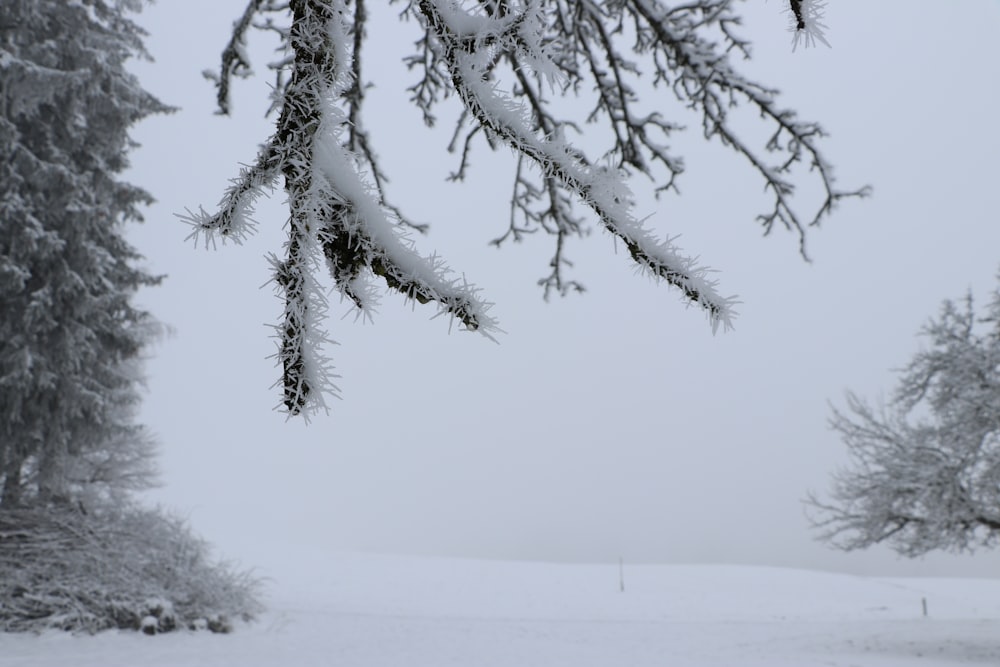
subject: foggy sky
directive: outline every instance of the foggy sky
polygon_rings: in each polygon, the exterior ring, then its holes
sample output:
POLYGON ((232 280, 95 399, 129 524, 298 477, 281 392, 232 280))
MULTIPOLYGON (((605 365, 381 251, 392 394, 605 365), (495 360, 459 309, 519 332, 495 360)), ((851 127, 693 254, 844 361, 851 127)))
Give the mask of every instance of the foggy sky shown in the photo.
POLYGON ((696 124, 677 144, 687 152, 680 196, 654 200, 644 179, 633 180, 640 217, 720 272, 721 289, 742 299, 735 331, 713 336, 703 314, 636 272, 604 232, 573 241, 568 252, 587 294, 544 302, 535 281, 547 272, 551 238, 497 250, 486 245, 505 228, 513 162, 505 149, 494 154, 477 144, 468 183, 445 183, 458 158, 445 152, 451 124, 429 133, 401 91, 414 79, 397 61, 415 37, 413 25, 386 23, 390 38, 379 40, 374 23, 364 71, 373 82, 367 125, 392 178, 390 194, 413 218, 433 224, 418 248, 445 256, 452 268, 482 288, 506 332, 497 345, 476 334, 454 331, 432 310, 387 294, 373 322, 358 321, 348 307, 333 300, 329 324, 342 398, 308 426, 279 414, 271 330, 282 308, 270 288, 266 253, 279 252, 285 215, 280 191, 258 208, 259 234, 242 247, 192 248, 175 214, 202 205, 211 210, 230 180, 270 134, 272 121, 264 118, 272 46, 263 36, 251 45, 259 77, 236 83, 233 117, 214 116, 214 90, 199 71, 213 68, 244 2, 177 0, 155 4, 140 16, 155 63, 135 65, 145 86, 182 111, 143 122, 129 177, 159 199, 132 237, 154 272, 168 274, 163 286, 144 292, 139 301, 175 331, 151 351, 143 419, 160 437, 164 486, 149 497, 181 512, 225 555, 252 564, 280 561, 281 553, 303 548, 577 561, 723 562, 822 568, 873 574, 926 573, 1000 575, 996 553, 901 562, 887 550, 841 555, 815 542, 800 502, 809 490, 822 492, 846 454, 825 420, 848 388, 872 399, 891 393, 896 369, 918 349, 917 332, 945 298, 959 298, 970 288, 984 301, 1000 265, 998 131, 1000 2, 968 0, 959 12, 902 0, 832 2, 826 15, 832 47, 793 52, 779 3, 747 3, 745 32, 756 45, 744 71, 783 91, 782 102, 830 131, 822 145, 843 187, 875 186, 871 200, 846 202, 808 238, 812 264, 801 260, 796 237, 778 231, 764 239, 753 219, 766 206, 758 179, 731 151, 701 142, 696 124))

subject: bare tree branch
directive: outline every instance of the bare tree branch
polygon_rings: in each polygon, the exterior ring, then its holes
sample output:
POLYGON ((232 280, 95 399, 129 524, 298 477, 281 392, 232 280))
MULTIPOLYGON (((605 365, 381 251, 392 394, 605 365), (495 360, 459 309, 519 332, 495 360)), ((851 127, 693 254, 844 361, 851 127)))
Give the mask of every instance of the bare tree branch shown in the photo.
MULTIPOLYGON (((714 329, 732 327, 736 299, 720 294, 711 272, 636 220, 625 178, 642 173, 659 193, 675 190, 685 164, 670 146, 673 135, 683 129, 655 94, 699 114, 705 139, 717 139, 743 157, 774 199, 771 209, 758 217, 766 235, 778 224, 798 234, 804 256, 806 234, 844 198, 867 194, 867 190, 838 191, 818 145, 823 129, 776 105, 776 92, 737 73, 732 56, 750 57, 749 44, 738 35, 734 0, 697 0, 672 6, 658 0, 482 0, 462 4, 451 0, 400 0, 400 16, 416 27, 415 52, 402 62, 416 80, 405 90, 428 126, 435 124, 439 105, 450 99, 461 105, 448 150, 459 154, 452 180, 463 181, 471 167, 470 156, 482 139, 492 148, 507 146, 517 154, 507 228, 492 243, 523 240, 538 230, 553 237, 554 249, 547 273, 538 281, 546 295, 584 290, 582 284, 567 274, 572 264, 567 254, 571 239, 585 235, 593 219, 616 239, 640 268, 677 289, 683 299, 704 309, 714 329), (763 146, 738 132, 733 109, 743 106, 771 127, 763 146), (825 195, 809 214, 801 214, 795 185, 809 177, 819 182, 825 195), (604 154, 589 156, 569 138, 581 134, 606 139, 604 154), (588 98, 584 114, 561 100, 575 96, 588 98)), ((328 362, 317 349, 326 338, 319 321, 327 305, 313 272, 324 263, 341 295, 367 314, 376 301, 371 278, 421 303, 432 302, 466 328, 488 334, 498 327, 475 288, 449 275, 441 259, 418 256, 403 230, 425 230, 387 197, 388 175, 365 125, 363 57, 373 19, 365 0, 251 0, 235 26, 216 79, 221 112, 228 112, 231 78, 250 74, 245 37, 252 26, 278 36, 284 56, 270 66, 277 72, 271 107, 278 112, 277 129, 252 166, 245 168, 213 215, 202 210, 182 216, 192 226, 195 239, 241 239, 253 230, 253 200, 282 179, 289 203, 289 235, 282 259, 272 258, 276 283, 285 305, 283 323, 277 327, 285 409, 294 415, 322 405, 320 385, 334 393, 328 362), (274 21, 280 14, 290 18, 287 28, 274 21)), ((803 0, 801 13, 807 28, 816 21, 820 0, 803 0)))

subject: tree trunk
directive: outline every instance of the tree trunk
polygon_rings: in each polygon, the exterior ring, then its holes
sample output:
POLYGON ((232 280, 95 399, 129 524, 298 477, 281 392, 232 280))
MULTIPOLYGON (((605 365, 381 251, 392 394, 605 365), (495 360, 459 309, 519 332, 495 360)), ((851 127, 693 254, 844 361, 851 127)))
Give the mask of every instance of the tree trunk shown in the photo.
POLYGON ((3 458, 1 471, 3 482, 0 492, 0 508, 8 509, 20 505, 22 494, 22 482, 21 475, 24 460, 24 456, 14 451, 8 450, 3 458))

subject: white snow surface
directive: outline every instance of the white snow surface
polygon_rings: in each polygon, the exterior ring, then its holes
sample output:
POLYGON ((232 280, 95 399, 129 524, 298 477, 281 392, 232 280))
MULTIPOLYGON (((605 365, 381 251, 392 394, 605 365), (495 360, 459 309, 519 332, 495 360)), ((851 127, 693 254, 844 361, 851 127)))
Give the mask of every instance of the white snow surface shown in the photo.
POLYGON ((149 637, 138 633, 108 632, 91 637, 52 632, 41 636, 0 634, 0 665, 7 667, 187 667, 326 667, 687 667, 716 666, 751 667, 1000 665, 1000 580, 870 578, 789 569, 714 565, 624 565, 624 591, 620 590, 619 564, 573 565, 299 552, 283 557, 280 570, 267 571, 270 608, 256 623, 241 625, 230 635, 185 632, 149 637))

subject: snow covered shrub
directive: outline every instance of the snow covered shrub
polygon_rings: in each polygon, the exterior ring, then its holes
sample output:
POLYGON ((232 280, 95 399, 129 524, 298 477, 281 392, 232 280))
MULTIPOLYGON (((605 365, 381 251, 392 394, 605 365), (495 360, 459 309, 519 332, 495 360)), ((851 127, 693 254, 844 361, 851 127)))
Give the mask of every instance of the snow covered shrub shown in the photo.
POLYGON ((208 629, 214 632, 230 632, 233 620, 251 620, 260 610, 259 581, 249 573, 211 559, 207 543, 194 535, 184 521, 159 510, 128 507, 87 513, 74 509, 0 509, 0 631, 36 631, 55 629, 92 633, 109 629, 133 629, 153 634, 180 629, 208 629))

